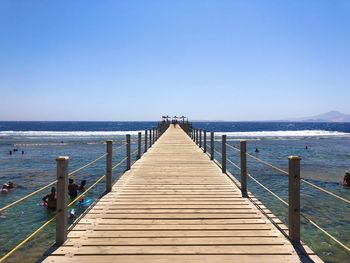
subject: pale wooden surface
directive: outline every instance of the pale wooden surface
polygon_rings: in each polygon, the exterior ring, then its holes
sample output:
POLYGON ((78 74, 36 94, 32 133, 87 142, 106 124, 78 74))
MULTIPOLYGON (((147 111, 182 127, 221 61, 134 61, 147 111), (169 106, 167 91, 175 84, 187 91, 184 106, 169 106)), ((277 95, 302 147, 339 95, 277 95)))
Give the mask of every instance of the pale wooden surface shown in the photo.
MULTIPOLYGON (((239 190, 226 175, 221 173, 221 169, 208 158, 179 127, 175 128, 171 127, 120 179, 113 187, 112 192, 106 195, 77 223, 69 234, 66 242, 43 261, 48 262, 214 262, 292 262, 305 261, 305 256, 298 256, 291 244, 259 210, 247 199, 242 198, 239 190)), ((267 209, 261 203, 260 207, 277 223, 283 227, 282 223, 267 209)), ((308 249, 309 256, 316 261, 321 261, 308 249)))

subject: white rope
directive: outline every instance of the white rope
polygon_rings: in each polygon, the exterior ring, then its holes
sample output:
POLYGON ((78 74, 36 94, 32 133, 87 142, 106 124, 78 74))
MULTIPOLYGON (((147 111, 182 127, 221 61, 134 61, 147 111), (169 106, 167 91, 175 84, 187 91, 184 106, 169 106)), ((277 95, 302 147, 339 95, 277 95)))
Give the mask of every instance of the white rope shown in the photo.
MULTIPOLYGON (((300 213, 300 215, 304 218, 310 223, 326 235, 339 245, 349 252, 350 252, 350 248, 330 234, 324 229, 306 216, 304 214, 300 213)), ((262 187, 280 201, 285 205, 289 208, 289 204, 281 198, 276 194, 274 193, 268 188, 261 183, 250 174, 248 173, 249 178, 251 178, 255 182, 262 187)), ((236 164, 229 160, 228 159, 229 162, 239 169, 241 168, 236 164)))

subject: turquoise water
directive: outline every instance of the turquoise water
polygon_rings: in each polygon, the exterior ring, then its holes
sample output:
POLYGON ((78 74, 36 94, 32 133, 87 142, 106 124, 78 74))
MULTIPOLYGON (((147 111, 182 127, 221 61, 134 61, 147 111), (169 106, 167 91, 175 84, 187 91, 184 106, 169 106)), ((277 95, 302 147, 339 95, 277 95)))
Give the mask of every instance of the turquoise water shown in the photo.
MULTIPOLYGON (((0 151, 2 155, 0 159, 0 176, 1 182, 13 181, 17 185, 16 189, 7 194, 0 194, 0 208, 26 195, 56 179, 56 166, 55 157, 62 155, 70 156, 69 165, 70 172, 93 160, 105 153, 106 149, 105 140, 110 139, 114 140, 114 148, 122 146, 119 150, 113 153, 113 164, 116 164, 126 156, 126 149, 124 145, 125 135, 106 137, 102 136, 81 138, 66 136, 64 138, 50 137, 45 138, 41 136, 33 137, 14 137, 0 143, 0 151), (10 147, 19 149, 11 155, 7 154, 10 147), (25 150, 22 156, 21 150, 25 150)), ((42 192, 3 212, 0 216, 0 254, 2 255, 15 246, 55 214, 43 207, 41 198, 49 192, 50 187, 42 192)), ((10 262, 34 262, 53 243, 55 234, 55 226, 53 222, 37 236, 11 258, 10 262)), ((87 180, 87 187, 93 183, 100 177, 105 174, 106 159, 103 158, 94 164, 71 177, 79 184, 82 179, 87 180)), ((95 201, 105 191, 105 181, 103 180, 86 195, 95 201)), ((126 167, 125 162, 113 171, 113 179, 116 180, 124 171, 126 167)), ((78 217, 87 207, 73 206, 78 217)), ((133 153, 137 146, 133 141, 131 149, 133 153)), ((136 140, 136 136, 132 135, 132 140, 136 140)), ((131 159, 136 160, 135 153, 131 159)))
MULTIPOLYGON (((75 169, 105 153, 106 149, 105 140, 115 140, 114 146, 121 145, 125 139, 125 134, 130 132, 134 140, 138 130, 153 127, 153 123, 23 123, 0 123, 0 184, 12 180, 19 186, 7 195, 0 195, 0 208, 54 180, 56 171, 55 158, 60 155, 68 155, 70 172, 75 169), (17 147, 19 151, 9 155, 8 151, 17 147), (20 154, 23 149, 24 155, 20 154)), ((301 155, 302 177, 333 192, 350 199, 350 189, 343 188, 340 183, 346 170, 350 170, 350 124, 334 124, 256 123, 197 123, 202 128, 228 133, 228 143, 238 147, 240 138, 248 138, 248 152, 256 156, 287 170, 288 155, 301 155), (259 148, 259 154, 254 153, 255 148, 259 148)), ((344 203, 302 183, 301 196, 302 212, 350 247, 350 207, 344 203)), ((52 218, 52 213, 43 208, 41 198, 50 191, 49 189, 0 214, 0 254, 3 254, 16 245, 48 219, 52 218)), ((302 232, 302 239, 326 262, 349 262, 349 254, 322 234, 309 224, 303 221, 302 232)), ((287 177, 249 158, 248 163, 249 172, 265 185, 287 201, 288 197, 288 188, 287 177)), ((52 224, 22 248, 11 258, 11 262, 34 262, 54 241, 55 224, 52 224)), ((275 214, 287 225, 287 208, 250 179, 247 187, 275 214)), ((74 178, 79 184, 82 179, 87 179, 87 186, 91 185, 98 178, 105 173, 105 159, 103 158, 94 165, 76 174, 74 178)), ((88 197, 96 199, 103 193, 105 185, 104 180, 89 193, 88 197)), ((228 157, 239 165, 239 153, 227 148, 228 157)), ((112 158, 114 164, 125 157, 125 146, 112 158)), ((125 163, 114 171, 114 180, 125 170, 125 163)), ((239 180, 239 171, 228 163, 228 168, 239 180)), ((76 208, 77 216, 83 212, 83 207, 76 208)), ((216 149, 220 151, 220 138, 218 135, 216 149)), ((137 149, 134 142, 131 149, 137 149)), ((216 156, 219 161, 221 156, 216 156)))

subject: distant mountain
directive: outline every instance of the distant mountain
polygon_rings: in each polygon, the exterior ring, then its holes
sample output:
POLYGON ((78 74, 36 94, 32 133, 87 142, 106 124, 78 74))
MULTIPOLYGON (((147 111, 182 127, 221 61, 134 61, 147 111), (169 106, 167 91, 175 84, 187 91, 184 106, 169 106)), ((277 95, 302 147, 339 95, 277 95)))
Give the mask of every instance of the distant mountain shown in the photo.
POLYGON ((325 113, 309 117, 295 119, 296 121, 309 122, 350 122, 350 114, 346 114, 336 111, 330 111, 325 113))

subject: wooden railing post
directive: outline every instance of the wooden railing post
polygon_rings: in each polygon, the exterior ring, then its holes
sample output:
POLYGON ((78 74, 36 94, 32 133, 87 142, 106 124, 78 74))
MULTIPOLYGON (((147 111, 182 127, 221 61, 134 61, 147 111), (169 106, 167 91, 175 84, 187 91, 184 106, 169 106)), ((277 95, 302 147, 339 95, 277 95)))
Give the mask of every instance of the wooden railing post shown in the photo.
POLYGON ((140 159, 141 157, 141 146, 142 136, 141 132, 138 132, 138 150, 137 159, 140 159))
POLYGON ((196 143, 198 146, 199 140, 199 130, 197 127, 196 132, 196 143))
POLYGON ((300 244, 300 164, 301 158, 297 156, 289 156, 289 212, 288 216, 289 220, 288 219, 289 231, 289 237, 292 242, 296 244, 300 244))
POLYGON ((144 137, 145 143, 144 147, 145 146, 144 152, 147 152, 148 144, 148 132, 149 131, 145 130, 145 136, 144 137))
POLYGON ((107 153, 106 160, 106 192, 110 192, 112 189, 112 154, 113 150, 112 149, 112 145, 113 145, 111 140, 107 140, 109 141, 106 141, 106 149, 107 153))
POLYGON ((127 134, 126 137, 127 144, 126 145, 127 161, 127 166, 126 170, 130 170, 131 166, 131 149, 130 134, 127 134))
POLYGON ((155 142, 155 129, 153 126, 152 131, 153 131, 152 136, 152 144, 156 143, 155 142))
POLYGON ((226 135, 222 135, 222 172, 225 173, 226 173, 226 135))
POLYGON ((204 140, 204 147, 203 152, 206 153, 207 151, 207 134, 206 130, 203 130, 204 140))
POLYGON ((243 197, 247 197, 247 165, 246 146, 246 140, 241 140, 240 143, 240 157, 241 175, 241 189, 242 195, 243 197))
POLYGON ((153 147, 152 146, 152 129, 149 129, 149 148, 153 147))
POLYGON ((199 129, 199 146, 201 149, 202 145, 202 129, 199 129))
POLYGON ((56 245, 62 245, 66 241, 67 237, 67 230, 68 226, 67 222, 68 216, 67 217, 68 194, 68 166, 69 156, 60 156, 56 158, 57 171, 56 169, 57 183, 57 191, 56 189, 57 197, 57 203, 56 208, 58 213, 61 213, 57 216, 56 223, 56 245))
POLYGON ((214 132, 211 132, 210 135, 210 160, 214 160, 214 141, 215 137, 214 136, 214 132))

